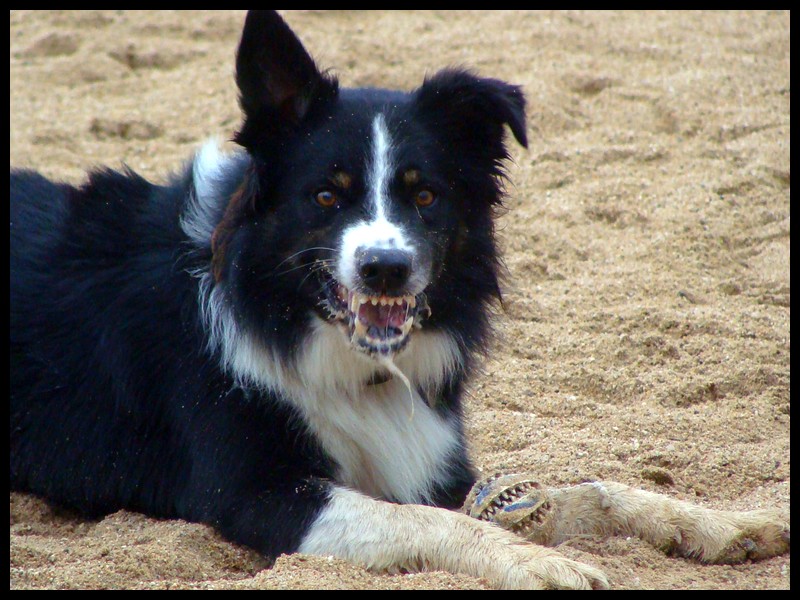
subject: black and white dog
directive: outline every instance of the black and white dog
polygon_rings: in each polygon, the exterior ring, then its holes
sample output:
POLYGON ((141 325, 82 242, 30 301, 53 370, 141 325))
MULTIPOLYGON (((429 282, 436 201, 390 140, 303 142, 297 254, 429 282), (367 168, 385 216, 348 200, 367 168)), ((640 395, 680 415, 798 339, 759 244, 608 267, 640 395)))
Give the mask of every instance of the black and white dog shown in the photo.
MULTIPOLYGON (((235 72, 245 119, 234 139, 243 150, 224 156, 213 143, 200 150, 187 169, 164 186, 153 185, 130 171, 97 170, 81 188, 51 182, 31 171, 11 171, 11 367, 10 478, 12 489, 29 491, 96 517, 122 508, 211 524, 229 539, 273 556, 294 551, 337 555, 377 569, 444 569, 488 577, 493 585, 511 587, 604 587, 603 574, 454 509, 461 507, 476 478, 465 449, 461 401, 465 381, 486 344, 493 305, 500 297, 493 216, 501 202, 506 125, 518 143, 526 145, 524 98, 519 87, 456 69, 436 73, 411 93, 374 89, 340 89, 334 77, 320 71, 278 14, 258 11, 246 17, 235 72)), ((647 537, 637 526, 608 528, 614 521, 614 498, 634 498, 651 523, 656 501, 678 510, 676 501, 611 484, 594 484, 563 500, 559 518, 574 532, 570 502, 598 511, 598 533, 629 531, 647 537)), ((783 551, 784 526, 772 520, 774 544, 763 555, 783 551)), ((708 546, 681 552, 717 560, 708 546)), ((545 543, 560 541, 557 531, 545 543)))

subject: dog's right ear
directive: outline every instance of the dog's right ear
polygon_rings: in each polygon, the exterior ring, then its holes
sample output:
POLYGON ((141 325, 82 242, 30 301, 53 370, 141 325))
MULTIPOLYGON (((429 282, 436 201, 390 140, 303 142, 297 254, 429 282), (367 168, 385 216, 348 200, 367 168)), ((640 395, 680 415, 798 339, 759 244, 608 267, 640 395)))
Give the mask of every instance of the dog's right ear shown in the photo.
POLYGON ((334 77, 321 73, 301 42, 281 17, 274 11, 250 11, 247 15, 237 55, 236 66, 236 78, 245 119, 241 129, 234 138, 236 142, 252 151, 264 137, 274 133, 282 133, 295 126, 308 116, 319 104, 334 97, 338 90, 338 82, 334 77))

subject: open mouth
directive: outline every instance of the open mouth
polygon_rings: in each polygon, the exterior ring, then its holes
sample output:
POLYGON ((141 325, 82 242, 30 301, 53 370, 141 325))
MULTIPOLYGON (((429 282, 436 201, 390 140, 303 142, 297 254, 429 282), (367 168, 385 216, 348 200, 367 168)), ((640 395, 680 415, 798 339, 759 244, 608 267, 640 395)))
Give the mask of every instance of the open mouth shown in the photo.
POLYGON ((395 354, 404 348, 414 327, 421 328, 422 321, 431 315, 425 294, 394 296, 364 294, 347 288, 336 280, 327 270, 321 270, 320 281, 323 287, 323 297, 321 304, 326 310, 329 321, 337 321, 343 325, 353 347, 368 354, 387 356, 395 354))

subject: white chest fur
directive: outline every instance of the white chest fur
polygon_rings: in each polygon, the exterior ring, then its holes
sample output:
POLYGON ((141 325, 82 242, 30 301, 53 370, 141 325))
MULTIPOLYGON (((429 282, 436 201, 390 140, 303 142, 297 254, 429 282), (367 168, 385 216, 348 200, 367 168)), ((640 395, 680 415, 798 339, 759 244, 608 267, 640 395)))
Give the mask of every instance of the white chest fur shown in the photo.
POLYGON ((421 502, 429 498, 432 484, 442 475, 449 456, 459 444, 453 425, 432 410, 415 394, 413 414, 408 389, 396 378, 381 385, 364 387, 359 397, 346 397, 343 392, 324 393, 305 405, 314 403, 314 408, 305 410, 307 421, 325 449, 338 465, 337 480, 342 484, 374 497, 387 497, 405 503, 421 502))
MULTIPOLYGON (((302 386, 292 386, 291 401, 303 413, 310 428, 338 466, 337 478, 340 483, 374 497, 390 498, 405 503, 419 503, 429 498, 432 486, 445 472, 448 459, 460 443, 454 423, 429 407, 415 391, 412 403, 409 389, 396 377, 380 385, 364 385, 376 366, 373 361, 356 353, 347 346, 341 333, 329 325, 319 322, 296 369, 305 382, 302 386)), ((458 364, 460 356, 456 347, 445 335, 419 331, 414 333, 407 348, 395 362, 416 388, 431 389, 439 387, 447 373, 458 364)))

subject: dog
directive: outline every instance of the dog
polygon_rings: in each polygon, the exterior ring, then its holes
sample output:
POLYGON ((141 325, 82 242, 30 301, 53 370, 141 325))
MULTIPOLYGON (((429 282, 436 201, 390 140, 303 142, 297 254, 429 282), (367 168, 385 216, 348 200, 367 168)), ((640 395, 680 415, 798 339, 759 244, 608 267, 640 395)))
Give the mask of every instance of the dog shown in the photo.
POLYGON ((286 23, 274 11, 253 11, 246 17, 235 65, 243 121, 234 138, 240 150, 226 155, 209 143, 168 184, 153 185, 131 171, 95 170, 81 187, 52 182, 33 171, 11 170, 11 357, 10 488, 33 493, 94 518, 121 509, 209 524, 228 539, 272 557, 293 552, 338 556, 373 569, 392 571, 444 570, 480 576, 499 588, 606 588, 609 582, 599 569, 566 558, 550 547, 576 535, 636 535, 671 553, 715 563, 773 556, 789 550, 789 524, 772 511, 717 512, 609 481, 548 490, 526 475, 479 478, 466 452, 462 398, 470 374, 486 350, 494 309, 501 297, 500 260, 493 222, 503 200, 508 136, 527 147, 524 94, 518 86, 453 67, 430 76, 413 92, 340 88, 335 77, 319 69, 286 23))

